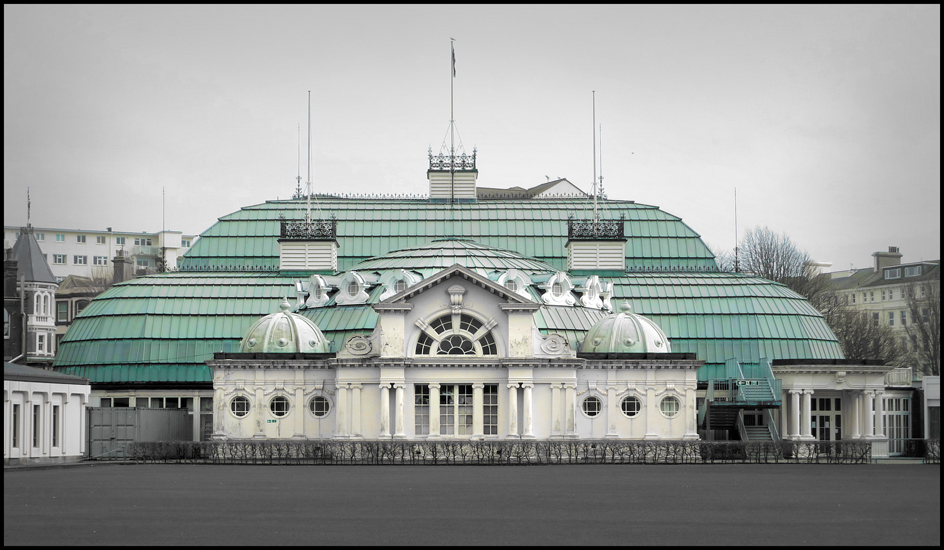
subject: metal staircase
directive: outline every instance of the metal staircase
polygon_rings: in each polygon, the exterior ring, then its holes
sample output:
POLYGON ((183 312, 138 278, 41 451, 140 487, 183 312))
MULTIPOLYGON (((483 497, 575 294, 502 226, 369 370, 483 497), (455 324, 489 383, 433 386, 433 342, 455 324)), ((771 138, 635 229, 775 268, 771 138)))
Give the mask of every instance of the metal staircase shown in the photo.
POLYGON ((699 408, 698 415, 699 427, 711 433, 717 430, 737 431, 742 440, 755 441, 777 441, 779 437, 773 417, 769 410, 781 407, 781 381, 774 377, 768 359, 762 359, 758 365, 741 365, 736 358, 725 361, 725 378, 709 379, 705 400, 699 408), (743 410, 764 410, 765 426, 744 426, 743 410))

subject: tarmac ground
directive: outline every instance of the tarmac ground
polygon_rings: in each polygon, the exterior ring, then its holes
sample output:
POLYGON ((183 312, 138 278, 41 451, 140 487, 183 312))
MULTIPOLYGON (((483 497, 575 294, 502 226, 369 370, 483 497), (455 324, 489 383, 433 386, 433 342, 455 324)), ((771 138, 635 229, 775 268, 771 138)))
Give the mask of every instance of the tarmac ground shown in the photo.
POLYGON ((182 544, 399 545, 680 545, 940 545, 940 466, 915 464, 832 465, 580 465, 531 466, 251 466, 104 464, 4 469, 4 545, 178 545, 182 544))

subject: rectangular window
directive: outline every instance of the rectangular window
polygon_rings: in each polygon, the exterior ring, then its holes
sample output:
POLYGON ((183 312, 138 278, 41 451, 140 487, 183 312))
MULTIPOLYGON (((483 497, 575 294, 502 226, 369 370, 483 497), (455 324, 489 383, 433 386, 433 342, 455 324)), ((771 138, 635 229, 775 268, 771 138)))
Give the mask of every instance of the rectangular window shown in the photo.
POLYGON ((884 278, 887 279, 896 279, 901 277, 901 271, 899 267, 894 269, 888 269, 885 271, 884 278))
POLYGON ((40 405, 33 405, 33 422, 32 443, 32 447, 37 448, 39 447, 40 435, 40 405))
POLYGON ((183 239, 182 242, 182 247, 185 248, 189 248, 191 245, 191 241, 187 239, 183 239))
POLYGON ((164 407, 169 408, 180 408, 179 403, 179 398, 175 397, 171 397, 169 398, 165 398, 165 402, 164 407))
POLYGON ((151 238, 135 238, 134 243, 137 246, 151 246, 152 242, 151 238))
POLYGON ((136 265, 138 269, 145 269, 149 267, 150 265, 150 259, 148 258, 136 258, 136 265))
POLYGON ((921 266, 913 266, 909 267, 904 267, 904 276, 907 277, 921 276, 921 266))
POLYGON ((879 312, 873 312, 873 326, 878 328, 879 324, 879 312))
POLYGON ((74 255, 74 262, 73 260, 74 265, 87 265, 87 256, 83 255, 74 255))
POLYGON ((885 290, 881 291, 881 300, 884 301, 885 299, 885 290))
POLYGON ((79 243, 84 244, 86 241, 86 236, 84 235, 77 235, 76 238, 76 242, 79 243))
POLYGON ((483 431, 485 435, 498 435, 498 386, 495 384, 485 384, 483 394, 483 431))
POLYGON ((56 234, 56 239, 55 237, 56 242, 63 242, 65 241, 65 237, 64 234, 56 234))
POLYGON ((856 302, 856 296, 854 292, 852 295, 852 303, 855 304, 856 302))
POLYGON ((929 324, 930 321, 929 316, 929 312, 928 308, 922 308, 922 321, 925 325, 929 324))
POLYGON ((104 236, 96 236, 96 244, 106 244, 106 237, 104 236))
POLYGON ((100 401, 100 407, 107 408, 108 408, 112 406, 112 399, 110 398, 102 398, 100 401))
POLYGON ((40 352, 45 353, 45 335, 43 334, 37 334, 37 351, 40 352))
POLYGON ((893 301, 894 297, 894 289, 891 289, 888 291, 889 293, 888 299, 893 301))
POLYGON ((54 254, 53 257, 53 261, 54 265, 65 265, 66 263, 66 255, 64 254, 54 254))
POLYGON ((416 384, 414 387, 414 397, 415 436, 429 435, 429 386, 425 384, 416 384))
POLYGON ((903 327, 907 326, 907 311, 905 310, 900 311, 901 326, 903 327))
POLYGON ((59 447, 59 439, 58 435, 59 429, 59 422, 60 406, 54 404, 52 414, 52 447, 59 447))
POLYGON ((870 301, 874 303, 875 295, 874 291, 870 291, 870 301))
POLYGON ((895 312, 892 311, 888 312, 888 322, 889 326, 894 326, 894 313, 895 312))
POLYGON ((68 321, 68 315, 69 303, 66 301, 57 301, 57 322, 64 322, 68 321))
POLYGON ((13 404, 12 423, 12 448, 19 448, 19 441, 20 404, 13 404))
POLYGON ((107 257, 105 256, 94 256, 93 259, 93 264, 97 266, 107 266, 107 257))
POLYGON ((125 240, 126 238, 122 236, 118 236, 117 238, 116 236, 116 244, 119 245, 125 245, 125 240))
POLYGON ((44 233, 34 233, 36 240, 41 242, 44 241, 44 233))

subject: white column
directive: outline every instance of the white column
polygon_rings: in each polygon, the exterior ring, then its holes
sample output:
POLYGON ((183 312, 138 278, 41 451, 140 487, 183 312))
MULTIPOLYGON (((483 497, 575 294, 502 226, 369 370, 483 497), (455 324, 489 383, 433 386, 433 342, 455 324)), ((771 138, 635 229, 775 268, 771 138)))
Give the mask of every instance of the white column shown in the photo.
POLYGON ((224 420, 227 413, 227 405, 224 401, 224 390, 222 386, 218 386, 215 390, 215 403, 213 415, 213 424, 214 428, 213 439, 222 439, 226 437, 224 430, 224 420))
POLYGON ((790 412, 789 410, 790 417, 789 421, 790 425, 790 432, 789 437, 792 439, 798 439, 800 436, 800 396, 801 390, 790 390, 791 399, 790 404, 790 412))
POLYGON ((476 383, 472 385, 473 391, 473 439, 479 439, 484 438, 484 413, 483 392, 484 384, 480 383, 476 383))
MULTIPOLYGON (((255 389, 255 401, 254 405, 255 409, 256 429, 252 439, 265 439, 266 411, 266 404, 264 400, 264 388, 258 385, 255 389)), ((194 407, 198 407, 198 398, 193 398, 194 407)), ((199 411, 195 411, 195 415, 199 415, 199 411)), ((193 436, 196 437, 196 429, 193 436)), ((257 384, 260 382, 257 377, 257 384)))
MULTIPOLYGON (((304 423, 306 411, 306 405, 304 401, 304 389, 302 385, 298 384, 295 389, 295 406, 291 408, 295 421, 294 424, 294 433, 291 439, 305 439, 306 437, 304 431, 304 423)), ((297 371, 300 373, 304 371, 297 371)))
POLYGON ((875 435, 874 424, 873 397, 875 392, 871 390, 864 392, 865 406, 865 432, 864 437, 871 439, 875 435))
POLYGON ((390 437, 389 398, 389 384, 381 384, 380 387, 381 391, 380 414, 380 437, 390 437))
POLYGON ((811 432, 811 408, 812 390, 803 390, 802 401, 802 408, 800 417, 801 427, 801 439, 808 440, 816 439, 811 432))
POLYGON ((875 394, 875 411, 874 415, 875 437, 884 439, 885 437, 883 424, 884 408, 884 391, 877 391, 875 394))
POLYGON ((574 438, 578 437, 575 425, 575 397, 576 383, 569 383, 564 385, 565 391, 565 437, 574 438))
POLYGON ((562 437, 561 412, 562 405, 561 400, 561 390, 562 384, 557 383, 551 384, 552 394, 551 404, 552 414, 551 437, 562 437))
POLYGON ((404 427, 404 392, 405 388, 404 384, 395 384, 396 394, 396 431, 394 435, 395 438, 405 438, 404 427))
POLYGON ((529 439, 534 439, 533 428, 532 394, 533 384, 523 383, 524 390, 523 403, 524 412, 524 433, 522 434, 522 438, 529 439))
POLYGON ((682 438, 686 440, 691 439, 698 439, 698 435, 696 427, 697 417, 697 411, 695 389, 694 387, 686 387, 686 400, 683 406, 683 411, 686 415, 686 431, 682 438))
POLYGON ((787 439, 789 435, 788 409, 789 393, 787 390, 782 390, 782 395, 780 413, 780 430, 781 438, 787 439))
POLYGON ((860 394, 857 392, 850 392, 851 395, 849 408, 850 412, 851 426, 849 426, 850 432, 850 439, 858 439, 861 437, 859 425, 860 425, 859 419, 860 413, 859 408, 860 394))
POLYGON ((647 396, 646 401, 646 430, 645 439, 659 439, 659 431, 657 425, 660 419, 656 401, 656 392, 655 388, 651 386, 647 386, 646 389, 647 396))
POLYGON ((439 439, 441 435, 440 429, 440 384, 429 384, 429 439, 439 439))
POLYGON ((509 389, 509 400, 508 415, 509 419, 508 438, 518 438, 517 405, 517 383, 512 384, 507 384, 507 388, 509 389))
POLYGON ((337 402, 335 438, 345 438, 349 436, 348 425, 348 403, 347 384, 337 384, 337 402))
POLYGON ((361 392, 362 384, 352 384, 351 387, 352 391, 351 410, 351 433, 352 437, 361 437, 362 433, 361 423, 361 392))
POLYGON ((605 438, 611 439, 619 437, 616 427, 617 418, 620 413, 616 395, 617 387, 610 385, 606 385, 607 397, 607 431, 605 435, 605 438))

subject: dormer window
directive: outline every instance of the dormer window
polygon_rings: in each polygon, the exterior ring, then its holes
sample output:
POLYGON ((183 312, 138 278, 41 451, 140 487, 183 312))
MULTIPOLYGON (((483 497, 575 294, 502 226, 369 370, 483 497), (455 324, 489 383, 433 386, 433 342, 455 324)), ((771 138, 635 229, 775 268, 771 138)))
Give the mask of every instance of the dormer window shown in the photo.
POLYGON ((899 267, 894 269, 887 269, 885 272, 885 279, 896 279, 901 277, 901 271, 899 267))
POLYGON ((353 281, 348 284, 347 289, 347 293, 352 297, 356 297, 359 291, 359 284, 355 281, 353 281))
POLYGON ((554 297, 559 298, 563 295, 563 286, 560 282, 555 282, 552 286, 552 292, 554 296, 554 297))
POLYGON ((395 283, 394 287, 395 293, 399 293, 407 289, 409 287, 408 286, 407 282, 403 279, 398 279, 395 283))
POLYGON ((506 280, 504 284, 505 288, 512 292, 517 292, 518 287, 517 282, 513 279, 509 279, 511 280, 506 280))
POLYGON ((907 277, 921 276, 921 265, 918 266, 904 267, 904 276, 907 277))
POLYGON ((444 315, 434 320, 427 325, 418 322, 423 330, 420 334, 415 349, 415 356, 432 355, 447 355, 486 356, 497 355, 497 346, 494 338, 489 329, 494 326, 494 322, 485 323, 470 315, 463 314, 454 316, 458 318, 458 327, 453 329, 453 315, 444 315))

